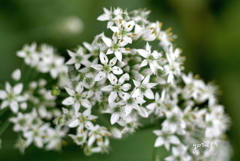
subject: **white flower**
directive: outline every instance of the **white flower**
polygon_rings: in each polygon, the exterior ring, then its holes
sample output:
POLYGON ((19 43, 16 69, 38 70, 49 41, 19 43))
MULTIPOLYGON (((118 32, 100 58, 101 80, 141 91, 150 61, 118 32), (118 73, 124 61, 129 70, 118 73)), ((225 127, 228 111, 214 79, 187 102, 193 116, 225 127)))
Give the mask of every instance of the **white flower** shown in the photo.
POLYGON ((172 156, 169 156, 164 159, 167 161, 192 161, 192 157, 191 156, 187 154, 187 147, 185 147, 185 146, 181 144, 177 147, 173 147, 172 150, 172 156))
POLYGON ((114 23, 116 21, 122 18, 122 9, 118 8, 114 9, 114 11, 112 11, 112 8, 110 11, 105 8, 103 8, 105 13, 101 15, 97 18, 99 21, 108 21, 107 28, 110 28, 114 23))
POLYGON ((111 133, 108 131, 107 130, 105 127, 97 125, 90 127, 87 129, 90 131, 88 135, 89 136, 88 145, 89 146, 93 145, 93 144, 95 141, 100 142, 104 141, 103 140, 103 137, 107 137, 111 136, 111 133))
POLYGON ((169 131, 159 130, 154 130, 154 132, 153 130, 154 134, 158 136, 158 137, 155 142, 154 147, 158 147, 164 145, 167 150, 169 151, 170 147, 170 144, 180 144, 180 142, 179 138, 169 131))
POLYGON ((95 99, 99 102, 101 101, 102 95, 102 91, 100 90, 101 88, 101 84, 98 80, 98 82, 96 82, 93 75, 91 74, 86 74, 83 81, 83 85, 86 89, 87 87, 88 92, 87 90, 87 98, 92 98, 94 101, 95 99))
POLYGON ((114 37, 117 37, 119 40, 119 44, 120 46, 124 46, 130 43, 131 45, 132 41, 132 34, 131 32, 135 24, 135 22, 133 21, 128 21, 128 22, 124 20, 120 19, 117 22, 117 26, 113 26, 109 28, 114 32, 114 37))
POLYGON ((180 56, 181 50, 178 48, 173 51, 173 46, 171 46, 166 54, 167 59, 169 64, 164 65, 164 68, 166 72, 168 75, 168 77, 167 82, 169 83, 174 81, 174 75, 176 76, 180 76, 182 68, 181 65, 183 60, 182 59, 180 56))
POLYGON ((122 126, 123 127, 124 127, 121 132, 124 134, 125 133, 134 133, 137 128, 141 125, 138 121, 138 117, 136 113, 132 114, 130 117, 130 115, 124 118, 124 120, 122 120, 118 121, 118 124, 122 126))
POLYGON ((25 45, 22 50, 17 52, 17 56, 22 57, 20 58, 24 58, 24 62, 28 65, 32 66, 33 67, 37 65, 39 61, 39 56, 36 50, 37 45, 35 44, 37 43, 33 43, 29 46, 30 45, 25 45))
POLYGON ((1 109, 3 109, 7 107, 8 106, 10 106, 10 109, 13 111, 11 112, 17 113, 19 109, 19 103, 27 100, 27 96, 26 95, 24 96, 20 95, 22 91, 23 87, 23 84, 21 83, 16 84, 13 88, 8 82, 6 82, 5 87, 5 92, 4 90, 0 90, 0 99, 4 101, 1 104, 1 109))
POLYGON ((81 47, 80 46, 76 53, 73 52, 68 50, 68 54, 69 54, 71 58, 65 63, 68 64, 74 64, 77 71, 80 68, 81 64, 86 65, 84 66, 88 66, 88 64, 90 64, 89 60, 88 60, 91 56, 90 54, 86 54, 84 53, 84 49, 81 47))
POLYGON ((62 104, 67 105, 73 105, 74 108, 76 112, 78 112, 80 108, 81 105, 85 107, 86 108, 91 108, 92 106, 90 102, 86 99, 87 95, 87 93, 85 92, 83 92, 83 87, 81 82, 76 86, 75 90, 74 90, 70 88, 65 87, 67 88, 65 88, 67 92, 70 96, 63 100, 62 104))
POLYGON ((121 62, 122 60, 122 53, 130 53, 132 52, 128 49, 130 48, 124 48, 125 45, 129 42, 131 41, 129 39, 126 43, 126 40, 123 40, 123 39, 119 41, 117 37, 118 36, 113 36, 112 39, 108 38, 104 36, 103 38, 102 36, 102 39, 109 49, 108 49, 106 54, 109 55, 107 54, 111 54, 115 53, 114 54, 119 61, 121 62))
POLYGON ((30 127, 29 120, 28 116, 30 115, 25 115, 20 112, 19 112, 16 117, 13 117, 9 118, 9 121, 13 123, 14 123, 14 125, 13 130, 17 132, 22 131, 27 131, 30 127))
POLYGON ((115 57, 113 58, 109 61, 107 56, 102 52, 100 52, 100 60, 103 65, 99 64, 93 65, 91 67, 99 71, 100 72, 96 75, 95 80, 95 81, 99 81, 102 80, 108 76, 111 72, 117 75, 119 75, 123 73, 122 69, 117 66, 113 66, 116 64, 117 58, 115 57))
POLYGON ((86 142, 87 138, 88 131, 83 131, 85 132, 79 132, 75 135, 71 134, 67 135, 70 136, 77 145, 82 145, 86 142))
POLYGON ((52 127, 47 128, 47 133, 46 137, 47 136, 44 141, 45 142, 47 142, 46 147, 47 150, 60 150, 62 146, 62 138, 67 135, 66 134, 67 130, 62 129, 60 126, 56 126, 55 128, 50 128, 52 127))
POLYGON ((157 20, 157 22, 148 24, 143 30, 142 33, 142 38, 146 41, 151 41, 155 40, 158 35, 160 31, 161 23, 160 24, 157 20))
POLYGON ((26 140, 26 144, 29 145, 33 142, 38 148, 42 148, 44 145, 44 138, 42 137, 46 136, 46 132, 49 127, 49 125, 48 124, 44 124, 40 126, 36 126, 32 128, 33 129, 27 131, 23 133, 24 138, 28 139, 26 140))
POLYGON ((171 131, 172 133, 177 132, 180 134, 181 134, 185 133, 185 129, 186 125, 185 121, 182 119, 183 115, 181 109, 177 108, 179 107, 175 107, 170 111, 166 111, 166 120, 164 120, 163 124, 162 122, 163 129, 165 129, 171 131))
POLYGON ((108 102, 110 103, 115 101, 117 97, 118 96, 119 96, 124 99, 125 95, 125 92, 122 91, 128 91, 131 87, 132 86, 128 83, 125 83, 124 85, 125 80, 129 80, 129 75, 126 73, 120 77, 118 81, 117 77, 115 75, 111 74, 108 75, 108 78, 112 85, 108 85, 100 89, 103 91, 106 91, 111 92, 108 98, 108 102))
POLYGON ((140 66, 141 67, 143 67, 147 65, 148 64, 149 64, 151 71, 155 74, 157 73, 155 72, 159 69, 164 69, 158 64, 158 60, 161 56, 161 53, 156 52, 158 51, 153 51, 151 54, 151 47, 147 42, 146 46, 146 50, 142 49, 139 49, 137 50, 140 55, 145 58, 142 62, 140 66))
POLYGON ((125 117, 125 111, 123 107, 125 104, 124 102, 120 102, 114 103, 116 102, 111 102, 110 104, 109 102, 109 107, 111 108, 109 108, 105 111, 103 112, 110 113, 111 113, 111 117, 110 120, 111 124, 115 124, 117 121, 118 123, 118 121, 120 117, 123 118, 125 117))
POLYGON ((91 115, 91 110, 89 109, 87 109, 82 113, 79 112, 75 113, 75 115, 72 121, 70 121, 68 126, 72 128, 77 127, 80 129, 82 129, 85 127, 83 126, 89 127, 93 126, 92 121, 96 120, 98 117, 94 115, 91 115))
POLYGON ((147 75, 143 80, 142 82, 137 81, 133 80, 135 87, 133 94, 133 97, 139 97, 143 98, 143 96, 145 96, 149 99, 154 99, 154 95, 151 89, 152 88, 158 84, 156 83, 149 83, 150 77, 150 75, 147 75))
POLYGON ((124 106, 125 110, 125 113, 127 117, 132 111, 132 109, 136 109, 138 111, 142 110, 139 105, 140 105, 146 102, 145 100, 144 100, 140 97, 134 97, 127 93, 124 94, 127 96, 124 96, 124 100, 120 101, 123 102, 127 105, 124 106))
POLYGON ((155 96, 155 100, 154 102, 147 105, 146 108, 150 110, 150 113, 155 112, 153 113, 157 116, 161 116, 162 114, 161 112, 164 110, 162 109, 164 105, 163 106, 164 102, 165 98, 166 100, 165 96, 165 92, 166 93, 164 89, 161 94, 161 99, 158 92, 156 92, 155 96))

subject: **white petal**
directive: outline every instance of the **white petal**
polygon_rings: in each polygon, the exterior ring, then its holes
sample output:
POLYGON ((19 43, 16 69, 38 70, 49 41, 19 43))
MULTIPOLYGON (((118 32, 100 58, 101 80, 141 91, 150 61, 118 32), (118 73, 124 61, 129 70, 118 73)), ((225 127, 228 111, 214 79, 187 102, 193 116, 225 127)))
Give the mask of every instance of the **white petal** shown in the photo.
POLYGON ((146 46, 146 50, 149 52, 151 52, 151 47, 147 41, 146 46))
POLYGON ((70 96, 74 96, 75 92, 75 91, 67 87, 65 87, 65 89, 70 96))
POLYGON ((74 104, 74 108, 75 112, 78 112, 80 108, 80 103, 76 102, 74 104))
POLYGON ((162 131, 160 130, 153 130, 153 133, 158 136, 162 134, 162 131))
MULTIPOLYGON (((88 123, 88 125, 87 126, 85 126, 87 129, 92 131, 92 129, 94 129, 94 125, 90 123, 88 123)), ((89 121, 90 122, 90 121, 89 121)))
POLYGON ((82 100, 82 105, 86 108, 91 108, 92 107, 90 102, 86 99, 82 100))
POLYGON ((122 53, 119 51, 115 51, 114 53, 117 59, 121 62, 122 60, 122 53))
POLYGON ((120 97, 124 100, 126 100, 131 96, 127 93, 123 92, 120 92, 118 93, 120 97))
POLYGON ((8 83, 10 82, 6 82, 5 87, 6 90, 9 94, 12 90, 12 88, 10 84, 8 83))
POLYGON ((109 38, 104 36, 103 38, 102 36, 102 39, 107 46, 110 47, 112 46, 112 40, 109 38))
POLYGON ((117 58, 115 57, 111 59, 109 63, 110 66, 114 66, 116 64, 117 60, 117 58))
POLYGON ((120 85, 121 84, 122 84, 126 81, 124 80, 129 80, 130 77, 128 73, 123 74, 121 77, 120 77, 118 81, 120 85))
POLYGON ((7 97, 7 93, 3 90, 0 90, 0 99, 2 99, 2 100, 6 98, 7 97))
POLYGON ((74 104, 74 98, 73 97, 69 97, 65 99, 64 99, 62 103, 62 104, 66 105, 70 105, 74 104))
POLYGON ((174 144, 179 144, 180 142, 179 138, 173 135, 169 136, 169 141, 174 144))
POLYGON ((79 63, 75 63, 75 67, 77 71, 80 67, 82 65, 79 63))
POLYGON ((99 64, 94 64, 96 65, 91 65, 91 67, 99 71, 103 69, 103 66, 99 64))
POLYGON ((91 114, 91 110, 90 109, 86 109, 83 113, 83 115, 88 116, 91 114))
POLYGON ((150 109, 148 110, 153 110, 155 108, 156 104, 157 103, 152 103, 146 106, 146 108, 150 109))
POLYGON ((14 72, 12 74, 12 78, 16 81, 20 80, 21 76, 21 72, 20 69, 18 69, 14 70, 14 72))
POLYGON ((169 83, 173 81, 174 77, 174 76, 171 72, 168 76, 167 83, 169 83))
POLYGON ((105 65, 106 64, 108 63, 108 57, 102 52, 100 52, 100 59, 101 63, 105 65))
POLYGON ((130 21, 125 24, 126 28, 126 32, 127 30, 128 32, 132 30, 135 24, 135 22, 134 21, 130 21))
POLYGON ((76 119, 71 122, 70 123, 68 126, 72 128, 77 127, 79 125, 79 121, 80 120, 76 119))
POLYGON ((164 143, 165 148, 169 151, 170 147, 170 145, 168 141, 164 143))
POLYGON ((119 28, 115 26, 113 26, 109 28, 115 33, 116 32, 120 33, 119 32, 119 28))
POLYGON ((126 116, 127 116, 131 113, 133 106, 131 105, 126 105, 125 108, 126 116))
POLYGON ((154 99, 154 95, 152 91, 149 89, 147 89, 144 94, 148 99, 154 99))
POLYGON ((103 91, 113 91, 113 86, 111 85, 107 85, 109 86, 106 86, 100 89, 103 91))
POLYGON ((75 63, 75 59, 73 58, 69 59, 66 63, 67 65, 74 64, 75 63))
POLYGON ((103 72, 99 72, 95 77, 95 81, 99 81, 103 80, 106 76, 107 75, 103 72))
POLYGON ((131 88, 131 84, 127 83, 122 85, 122 89, 123 91, 127 91, 131 88))
POLYGON ((78 93, 82 93, 83 89, 82 82, 78 83, 78 85, 76 87, 76 92, 78 93))
POLYGON ((118 75, 123 73, 122 69, 116 66, 115 65, 112 69, 112 71, 113 73, 118 75))
POLYGON ((142 84, 138 81, 133 80, 135 87, 138 87, 142 84))
POLYGON ((147 75, 144 79, 142 83, 143 84, 148 84, 150 79, 150 75, 147 75))
POLYGON ((73 52, 69 50, 67 50, 68 53, 70 57, 75 57, 76 53, 73 52))
POLYGON ((140 106, 139 111, 138 109, 138 113, 141 114, 139 115, 145 118, 149 117, 148 116, 148 113, 145 108, 144 108, 140 106))
POLYGON ((154 147, 158 147, 164 144, 164 141, 162 137, 158 137, 155 142, 154 147))
POLYGON ((143 49, 139 49, 137 50, 139 54, 145 58, 147 58, 147 57, 149 54, 149 52, 143 49))
POLYGON ((119 119, 119 114, 118 114, 114 112, 111 116, 111 119, 110 120, 112 125, 116 123, 119 119))
POLYGON ((5 100, 4 100, 1 105, 1 109, 3 109, 8 106, 9 106, 10 102, 5 100))
POLYGON ((159 83, 148 83, 147 86, 148 88, 152 88, 158 84, 159 83))
POLYGON ((138 88, 136 89, 135 89, 132 95, 132 97, 137 97, 141 95, 140 89, 138 88))
POLYGON ((88 142, 88 146, 90 146, 94 143, 96 138, 95 135, 93 135, 89 138, 88 142))
POLYGON ((113 91, 114 92, 111 92, 108 98, 108 102, 110 103, 114 101, 115 101, 115 100, 117 97, 117 93, 113 91))
POLYGON ((21 83, 18 84, 13 87, 13 89, 14 93, 18 95, 22 92, 23 86, 23 84, 21 83))
POLYGON ((147 65, 148 63, 146 59, 144 59, 140 65, 140 67, 143 67, 147 65))
POLYGON ((16 113, 18 112, 19 106, 17 101, 13 101, 10 103, 10 107, 13 112, 16 113))
POLYGON ((155 74, 156 74, 157 69, 155 65, 153 63, 149 63, 151 71, 155 74))
POLYGON ((118 80, 116 76, 111 73, 111 74, 108 75, 108 78, 112 85, 115 85, 117 83, 117 79, 118 80))

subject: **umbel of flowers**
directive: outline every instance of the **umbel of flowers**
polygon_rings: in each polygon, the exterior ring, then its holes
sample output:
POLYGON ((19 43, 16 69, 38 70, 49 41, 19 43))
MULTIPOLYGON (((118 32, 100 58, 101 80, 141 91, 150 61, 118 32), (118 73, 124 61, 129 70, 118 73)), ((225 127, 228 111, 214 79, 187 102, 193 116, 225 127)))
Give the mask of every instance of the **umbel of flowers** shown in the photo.
POLYGON ((217 88, 212 84, 207 84, 198 77, 194 77, 192 73, 183 74, 183 63, 184 59, 179 48, 174 47, 172 42, 175 37, 169 29, 163 30, 161 21, 151 22, 147 19, 150 12, 146 10, 137 10, 130 12, 118 8, 109 10, 104 8, 104 13, 97 18, 101 21, 107 21, 107 29, 112 33, 107 36, 103 33, 96 35, 91 43, 85 42, 74 50, 67 50, 70 57, 65 63, 64 57, 58 55, 55 49, 47 44, 38 46, 34 43, 25 46, 22 50, 17 52, 17 56, 21 57, 28 68, 28 72, 24 72, 25 76, 20 77, 24 69, 16 69, 12 75, 12 85, 7 81, 4 90, 0 90, 1 108, 1 114, 5 115, 8 108, 12 113, 11 117, 6 117, 6 121, 13 123, 13 130, 20 134, 16 146, 22 153, 29 145, 34 144, 38 147, 50 150, 60 150, 65 138, 70 137, 76 144, 82 146, 86 156, 95 153, 104 153, 109 151, 110 143, 110 138, 121 138, 125 135, 135 132, 140 126, 144 126, 141 122, 145 117, 160 123, 153 132, 156 136, 154 147, 163 147, 168 153, 163 159, 170 161, 178 160, 185 161, 211 160, 226 161, 230 155, 227 148, 228 142, 224 140, 224 133, 228 127, 229 119, 224 112, 224 107, 216 100, 217 88), (214 143, 215 148, 210 148, 210 143, 214 143))

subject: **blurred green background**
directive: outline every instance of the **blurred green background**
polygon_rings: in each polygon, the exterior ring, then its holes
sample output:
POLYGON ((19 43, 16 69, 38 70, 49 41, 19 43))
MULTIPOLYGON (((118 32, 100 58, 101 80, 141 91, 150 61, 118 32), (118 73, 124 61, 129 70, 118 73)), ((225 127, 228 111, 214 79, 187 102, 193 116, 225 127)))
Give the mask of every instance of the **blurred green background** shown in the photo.
MULTIPOLYGON (((240 161, 240 128, 239 124, 240 120, 240 45, 240 1, 236 0, 133 0, 73 0, 69 1, 63 0, 0 0, 0 83, 3 84, 6 80, 10 79, 10 75, 13 70, 21 66, 21 59, 16 57, 16 51, 20 50, 24 44, 33 42, 50 44, 56 47, 60 53, 66 55, 66 49, 71 49, 79 45, 84 41, 91 42, 94 36, 106 30, 106 23, 97 21, 97 17, 104 12, 101 8, 119 7, 130 10, 141 8, 146 8, 152 11, 149 17, 150 20, 154 21, 158 20, 163 22, 163 28, 173 27, 173 32, 179 36, 175 42, 177 46, 183 49, 183 55, 186 56, 185 68, 185 72, 191 71, 195 74, 199 74, 206 82, 213 81, 218 84, 222 92, 220 99, 232 121, 231 129, 227 133, 233 148, 234 153, 231 161, 240 161), (71 18, 77 18, 81 19, 83 26, 78 26, 82 29, 81 33, 68 32, 64 23, 71 18)), ((75 146, 64 147, 62 152, 45 152, 32 147, 26 150, 26 154, 22 156, 17 150, 13 148, 13 144, 16 139, 16 135, 11 132, 11 127, 2 136, 3 143, 0 152, 0 161, 25 160, 45 160, 43 161, 66 160, 72 161, 79 160, 93 160, 116 161, 120 160, 135 161, 146 161, 151 160, 153 152, 153 145, 156 137, 152 133, 153 129, 143 130, 125 139, 112 141, 112 150, 109 155, 94 155, 90 157, 84 156, 81 149, 75 146)))

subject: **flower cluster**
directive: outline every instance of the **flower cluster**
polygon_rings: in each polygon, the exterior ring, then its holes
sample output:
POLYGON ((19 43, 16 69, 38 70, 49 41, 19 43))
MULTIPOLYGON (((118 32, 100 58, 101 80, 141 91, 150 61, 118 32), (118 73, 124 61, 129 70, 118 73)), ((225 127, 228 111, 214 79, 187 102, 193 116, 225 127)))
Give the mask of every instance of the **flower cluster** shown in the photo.
MULTIPOLYGON (((169 161, 182 160, 216 160, 216 153, 223 153, 227 155, 227 151, 221 151, 221 149, 199 149, 194 154, 192 144, 205 141, 216 142, 220 146, 227 143, 223 141, 223 135, 228 127, 229 119, 224 112, 223 106, 219 104, 216 98, 218 89, 212 84, 208 84, 191 74, 183 74, 183 65, 184 59, 179 48, 175 48, 172 42, 176 36, 171 33, 170 29, 162 30, 162 22, 150 22, 147 18, 150 11, 144 10, 137 10, 130 12, 118 8, 109 10, 104 8, 104 13, 97 19, 101 21, 107 21, 107 28, 112 33, 109 37, 103 33, 97 35, 91 43, 84 42, 81 46, 72 51, 68 50, 70 58, 64 65, 64 58, 55 54, 55 49, 47 45, 42 45, 38 50, 35 43, 25 47, 16 54, 24 59, 25 64, 41 73, 49 73, 54 84, 44 79, 29 82, 27 87, 23 88, 23 83, 18 83, 13 87, 6 82, 6 90, 0 90, 1 110, 9 106, 15 116, 9 119, 14 125, 14 131, 22 133, 17 146, 21 151, 32 143, 41 149, 44 145, 46 149, 60 149, 62 144, 62 138, 69 136, 78 145, 83 146, 85 154, 89 155, 93 153, 108 152, 110 144, 109 138, 121 138, 125 135, 136 131, 141 124, 141 120, 145 118, 153 118, 161 123, 159 129, 152 132, 157 136, 154 146, 157 147, 163 146, 170 154, 164 159, 169 161), (49 85, 54 85, 52 91, 46 90, 49 85)), ((13 79, 19 81, 21 72, 19 70, 13 74, 13 79)))

